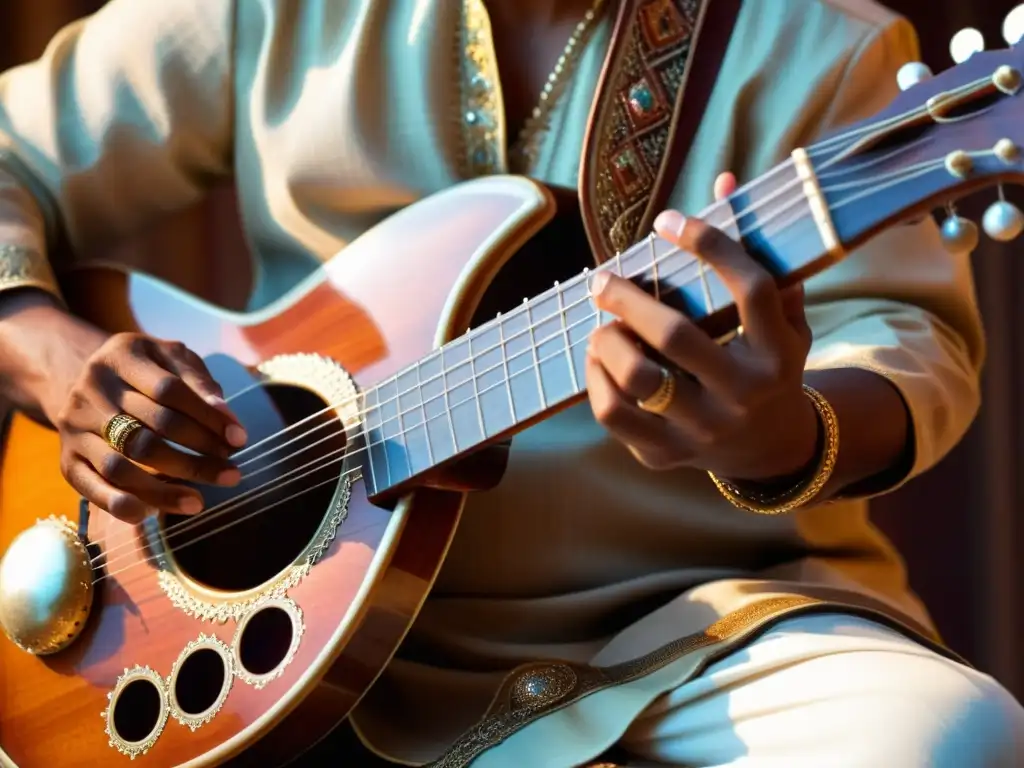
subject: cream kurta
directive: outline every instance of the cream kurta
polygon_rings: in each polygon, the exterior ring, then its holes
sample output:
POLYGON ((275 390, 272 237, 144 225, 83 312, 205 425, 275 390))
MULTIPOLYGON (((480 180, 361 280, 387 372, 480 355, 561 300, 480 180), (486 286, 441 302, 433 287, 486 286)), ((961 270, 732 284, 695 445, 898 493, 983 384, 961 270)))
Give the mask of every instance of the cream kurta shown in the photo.
MULTIPOLYGON (((251 306, 265 305, 388 212, 456 182, 464 163, 458 50, 462 17, 456 0, 353 0, 346 2, 251 0, 115 0, 98 14, 63 31, 40 61, 0 77, 0 242, 45 252, 58 236, 67 236, 82 263, 158 215, 193 203, 216 178, 235 174, 258 277, 251 306)), ((516 437, 506 480, 499 489, 472 497, 442 576, 400 656, 372 691, 355 718, 365 737, 390 754, 416 763, 433 757, 483 713, 504 672, 527 660, 617 661, 695 631, 766 592, 803 593, 861 605, 868 595, 911 623, 929 627, 926 614, 907 588, 900 560, 868 520, 865 500, 849 500, 781 517, 750 516, 726 504, 703 472, 648 472, 600 428, 582 404, 516 437), (648 619, 648 612, 674 598, 672 622, 648 619), (623 629, 634 642, 608 643, 623 629)), ((707 111, 672 197, 672 206, 693 213, 708 205, 715 174, 732 168, 743 181, 763 172, 822 131, 872 113, 894 96, 896 69, 917 55, 910 25, 867 0, 745 0, 707 111)), ((884 375, 901 390, 912 414, 917 446, 912 476, 932 466, 960 439, 977 410, 983 341, 967 259, 944 253, 931 222, 888 233, 808 285, 809 319, 816 335, 809 368, 865 367, 884 375)), ((544 140, 534 176, 573 186, 579 172, 579 153, 610 26, 606 22, 592 38, 544 140)), ((14 262, 20 251, 7 249, 8 265, 0 261, 0 288, 49 281, 43 263, 14 262)), ((180 263, 134 265, 172 281, 189 256, 180 263)))

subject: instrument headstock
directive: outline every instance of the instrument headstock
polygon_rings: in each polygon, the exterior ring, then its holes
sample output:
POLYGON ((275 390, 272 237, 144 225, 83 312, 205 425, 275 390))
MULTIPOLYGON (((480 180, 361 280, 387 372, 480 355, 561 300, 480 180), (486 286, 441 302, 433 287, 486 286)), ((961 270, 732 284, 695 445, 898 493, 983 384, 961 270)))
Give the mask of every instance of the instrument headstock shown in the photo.
POLYGON ((1024 3, 1013 10, 1005 19, 1002 32, 1012 47, 985 52, 981 33, 974 29, 960 30, 949 47, 957 66, 935 75, 918 61, 905 65, 896 76, 901 92, 881 113, 844 129, 807 148, 841 242, 853 246, 898 221, 917 218, 937 208, 946 206, 950 214, 942 226, 943 240, 953 252, 971 251, 978 243, 978 226, 955 213, 953 202, 982 188, 998 188, 998 198, 982 216, 982 227, 991 238, 1005 243, 1024 232, 1024 214, 1004 198, 1002 185, 1024 183, 1024 41, 1024 3))

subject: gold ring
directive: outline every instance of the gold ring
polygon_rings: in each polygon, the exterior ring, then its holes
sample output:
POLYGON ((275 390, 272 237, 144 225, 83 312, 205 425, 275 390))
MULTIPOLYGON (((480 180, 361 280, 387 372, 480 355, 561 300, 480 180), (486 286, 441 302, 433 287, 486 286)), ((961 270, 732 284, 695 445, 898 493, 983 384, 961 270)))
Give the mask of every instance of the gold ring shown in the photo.
POLYGON ((675 376, 663 366, 660 370, 661 376, 661 381, 657 390, 650 396, 637 402, 638 406, 644 410, 656 414, 663 414, 672 404, 676 388, 675 376))
POLYGON ((127 414, 119 413, 108 420, 104 426, 102 433, 104 440, 117 452, 123 454, 126 444, 132 435, 144 426, 140 421, 127 414))

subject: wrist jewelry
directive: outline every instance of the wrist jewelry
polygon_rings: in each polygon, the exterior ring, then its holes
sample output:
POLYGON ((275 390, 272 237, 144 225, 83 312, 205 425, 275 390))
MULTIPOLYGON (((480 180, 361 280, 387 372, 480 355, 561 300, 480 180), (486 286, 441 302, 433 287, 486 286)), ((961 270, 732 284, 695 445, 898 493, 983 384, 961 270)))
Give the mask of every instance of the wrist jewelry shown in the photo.
POLYGON ((712 472, 708 473, 721 494, 736 507, 752 513, 771 515, 783 514, 804 506, 815 498, 830 479, 835 467, 839 448, 839 436, 838 421, 834 409, 822 395, 810 386, 804 385, 803 390, 814 406, 818 417, 820 433, 818 458, 812 474, 793 486, 781 491, 758 491, 751 489, 740 489, 736 484, 718 477, 712 472))

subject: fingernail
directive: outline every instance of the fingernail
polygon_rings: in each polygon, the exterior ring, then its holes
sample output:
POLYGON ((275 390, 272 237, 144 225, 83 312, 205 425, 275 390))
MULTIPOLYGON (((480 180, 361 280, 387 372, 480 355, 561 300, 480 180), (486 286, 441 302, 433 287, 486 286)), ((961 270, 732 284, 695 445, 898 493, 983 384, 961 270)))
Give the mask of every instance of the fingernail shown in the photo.
POLYGON ((202 502, 198 499, 191 496, 180 498, 178 505, 178 509, 182 514, 191 515, 196 514, 202 510, 202 502))
POLYGON ((591 295, 596 296, 603 292, 610 279, 610 274, 603 271, 599 271, 591 277, 590 286, 591 295))
POLYGON ((682 233, 686 220, 684 216, 676 211, 666 210, 659 214, 654 223, 654 227, 659 233, 663 233, 673 238, 678 238, 682 233))
POLYGON ((241 481, 241 472, 236 468, 231 468, 223 471, 219 473, 216 479, 216 484, 223 486, 235 486, 241 481))
POLYGON ((225 436, 229 444, 235 447, 241 447, 245 445, 247 438, 247 432, 240 426, 232 424, 233 425, 228 425, 225 431, 225 436))

